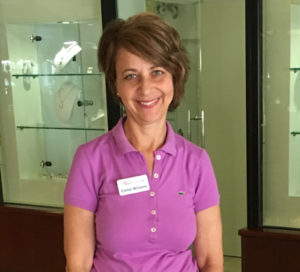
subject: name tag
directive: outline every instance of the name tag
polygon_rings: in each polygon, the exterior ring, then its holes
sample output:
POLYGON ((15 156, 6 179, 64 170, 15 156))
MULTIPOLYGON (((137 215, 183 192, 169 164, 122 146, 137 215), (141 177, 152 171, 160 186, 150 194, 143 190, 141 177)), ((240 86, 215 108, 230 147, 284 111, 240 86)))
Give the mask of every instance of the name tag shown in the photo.
POLYGON ((142 175, 138 176, 122 179, 117 180, 117 184, 119 192, 119 193, 121 196, 133 194, 141 192, 150 190, 149 184, 148 180, 147 175, 142 175))

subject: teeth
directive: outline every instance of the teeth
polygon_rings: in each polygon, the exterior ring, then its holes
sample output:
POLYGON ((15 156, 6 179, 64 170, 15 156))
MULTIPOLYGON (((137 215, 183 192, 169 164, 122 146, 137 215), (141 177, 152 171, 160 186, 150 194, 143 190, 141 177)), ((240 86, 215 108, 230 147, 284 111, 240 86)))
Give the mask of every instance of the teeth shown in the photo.
POLYGON ((147 102, 141 102, 143 101, 139 102, 143 105, 149 106, 153 104, 158 100, 156 98, 155 100, 147 102))

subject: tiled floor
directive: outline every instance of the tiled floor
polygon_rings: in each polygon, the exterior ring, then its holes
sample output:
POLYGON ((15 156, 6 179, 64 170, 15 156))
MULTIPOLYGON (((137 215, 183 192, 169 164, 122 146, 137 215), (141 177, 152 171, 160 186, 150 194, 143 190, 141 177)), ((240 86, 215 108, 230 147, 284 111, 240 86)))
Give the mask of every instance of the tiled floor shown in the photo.
POLYGON ((224 259, 224 272, 241 272, 241 258, 237 257, 231 257, 225 256, 224 259))

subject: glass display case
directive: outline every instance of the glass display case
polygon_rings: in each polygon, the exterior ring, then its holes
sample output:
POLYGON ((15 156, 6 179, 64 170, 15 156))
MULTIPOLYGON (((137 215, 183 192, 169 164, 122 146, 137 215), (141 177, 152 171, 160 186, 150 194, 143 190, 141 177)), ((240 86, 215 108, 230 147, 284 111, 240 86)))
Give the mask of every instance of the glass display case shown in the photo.
POLYGON ((282 271, 291 272, 298 271, 299 265, 298 259, 300 244, 300 218, 299 209, 300 205, 299 190, 300 173, 299 168, 299 128, 299 83, 297 83, 299 76, 299 44, 300 16, 299 1, 246 0, 246 31, 247 111, 247 215, 248 219, 247 228, 242 229, 238 232, 242 237, 242 272, 249 272, 282 271))
POLYGON ((300 161, 300 54, 299 50, 300 40, 300 19, 299 21, 300 13, 300 4, 291 4, 290 13, 290 30, 291 28, 290 37, 290 90, 290 117, 289 124, 290 128, 289 151, 289 195, 295 197, 300 197, 300 167, 299 169, 300 161))
POLYGON ((0 105, 1 149, 2 153, 1 172, 2 185, 4 202, 60 207, 63 205, 63 192, 67 176, 75 151, 79 145, 99 136, 107 131, 107 116, 105 78, 99 71, 97 65, 97 45, 102 30, 100 1, 65 1, 61 3, 57 1, 36 5, 36 1, 32 0, 26 3, 27 7, 20 1, 14 1, 14 5, 8 1, 2 1, 3 20, 0 27, 4 38, 1 42, 1 84, 0 105), (64 9, 65 5, 72 8, 64 9), (51 10, 56 11, 52 15, 51 10), (21 13, 22 8, 26 11, 21 13))
POLYGON ((292 4, 288 2, 281 1, 275 4, 269 0, 263 1, 263 33, 262 37, 263 49, 263 88, 262 92, 263 98, 263 213, 263 225, 284 228, 300 228, 300 218, 299 214, 300 196, 300 124, 300 78, 299 74, 300 66, 300 56, 299 52, 300 38, 299 32, 300 28, 300 5, 296 3, 292 4))

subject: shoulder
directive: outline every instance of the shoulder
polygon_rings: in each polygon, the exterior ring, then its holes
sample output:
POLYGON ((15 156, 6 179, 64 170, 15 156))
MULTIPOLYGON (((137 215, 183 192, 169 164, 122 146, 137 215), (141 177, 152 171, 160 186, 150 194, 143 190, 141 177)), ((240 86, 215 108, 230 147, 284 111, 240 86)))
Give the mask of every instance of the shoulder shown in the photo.
POLYGON ((180 161, 185 167, 186 171, 192 176, 196 176, 211 169, 212 169, 212 165, 210 157, 205 149, 187 140, 181 136, 179 135, 175 135, 176 141, 176 160, 180 161))
POLYGON ((84 153, 87 157, 92 158, 95 156, 99 156, 100 153, 105 153, 113 144, 113 139, 111 131, 110 131, 92 140, 78 146, 77 153, 84 153))
POLYGON ((198 159, 196 160, 202 159, 204 160, 208 158, 208 155, 205 149, 189 141, 180 135, 176 134, 175 135, 175 141, 177 154, 178 156, 182 156, 183 155, 188 156, 192 159, 198 159))

